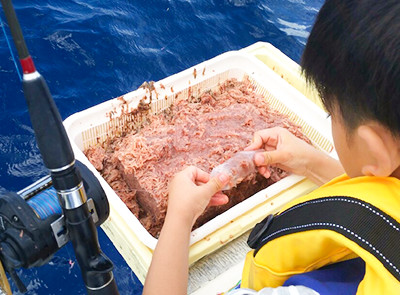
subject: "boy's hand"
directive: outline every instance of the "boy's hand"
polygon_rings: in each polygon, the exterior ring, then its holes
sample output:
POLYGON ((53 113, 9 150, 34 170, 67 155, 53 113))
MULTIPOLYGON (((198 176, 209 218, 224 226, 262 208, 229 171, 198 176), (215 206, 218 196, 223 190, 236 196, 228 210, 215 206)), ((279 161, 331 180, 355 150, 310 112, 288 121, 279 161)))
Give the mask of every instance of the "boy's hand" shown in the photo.
POLYGON ((304 176, 307 176, 308 163, 312 154, 318 152, 315 148, 298 138, 286 129, 279 127, 275 127, 255 132, 252 143, 245 150, 265 149, 265 152, 256 154, 254 158, 254 162, 258 168, 260 174, 267 178, 270 178, 270 172, 268 166, 272 165, 289 172, 304 176))
POLYGON ((227 196, 220 191, 229 181, 228 175, 218 175, 218 177, 210 178, 209 174, 200 169, 193 166, 190 166, 175 175, 169 186, 168 213, 171 214, 177 215, 185 221, 183 222, 190 222, 192 226, 196 220, 206 208, 208 206, 214 206, 226 204, 229 200, 227 196))

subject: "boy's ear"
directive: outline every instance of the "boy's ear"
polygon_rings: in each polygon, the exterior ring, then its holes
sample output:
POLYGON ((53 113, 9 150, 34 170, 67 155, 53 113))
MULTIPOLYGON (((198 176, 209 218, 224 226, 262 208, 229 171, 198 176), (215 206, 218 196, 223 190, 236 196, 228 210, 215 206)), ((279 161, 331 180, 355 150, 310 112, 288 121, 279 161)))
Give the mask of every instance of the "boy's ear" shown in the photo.
POLYGON ((366 162, 362 168, 362 172, 364 175, 385 176, 389 176, 397 168, 399 163, 398 154, 398 140, 394 139, 390 132, 386 128, 372 124, 366 124, 358 127, 357 132, 359 136, 364 142, 366 158, 366 162))

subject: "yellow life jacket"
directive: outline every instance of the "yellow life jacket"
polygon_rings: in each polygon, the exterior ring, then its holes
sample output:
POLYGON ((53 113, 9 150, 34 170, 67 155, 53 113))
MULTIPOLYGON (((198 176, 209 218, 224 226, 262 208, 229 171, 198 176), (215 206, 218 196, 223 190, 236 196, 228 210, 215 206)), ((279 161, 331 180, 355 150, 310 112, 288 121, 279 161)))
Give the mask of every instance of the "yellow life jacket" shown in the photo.
MULTIPOLYGON (((277 287, 281 285, 291 276, 315 270, 327 265, 357 257, 361 257, 365 262, 365 275, 358 288, 357 294, 400 294, 400 282, 395 275, 400 274, 400 265, 396 265, 379 251, 373 244, 363 239, 362 235, 353 232, 345 227, 341 227, 350 232, 351 239, 336 231, 334 227, 340 228, 340 225, 329 223, 330 227, 322 229, 315 227, 308 230, 306 226, 297 224, 296 228, 305 227, 300 231, 286 234, 286 228, 279 231, 280 236, 269 241, 256 251, 252 250, 247 254, 242 277, 242 287, 259 290, 265 287, 277 287)), ((385 225, 389 226, 391 234, 400 239, 400 212, 400 180, 392 177, 361 177, 353 178, 343 175, 333 180, 307 195, 288 204, 276 217, 287 218, 282 214, 291 214, 292 208, 301 207, 305 204, 322 202, 329 203, 330 199, 341 200, 342 196, 351 197, 350 199, 342 199, 347 203, 359 203, 361 208, 380 218, 385 225), (378 207, 381 211, 373 209, 378 207)), ((374 235, 378 234, 379 241, 385 241, 387 231, 382 232, 381 228, 374 228, 378 223, 372 224, 362 224, 363 230, 369 230, 374 235)), ((400 258, 400 244, 384 245, 388 249, 394 249, 400 258)), ((341 217, 337 217, 335 212, 334 218, 352 217, 354 212, 350 211, 341 217)))

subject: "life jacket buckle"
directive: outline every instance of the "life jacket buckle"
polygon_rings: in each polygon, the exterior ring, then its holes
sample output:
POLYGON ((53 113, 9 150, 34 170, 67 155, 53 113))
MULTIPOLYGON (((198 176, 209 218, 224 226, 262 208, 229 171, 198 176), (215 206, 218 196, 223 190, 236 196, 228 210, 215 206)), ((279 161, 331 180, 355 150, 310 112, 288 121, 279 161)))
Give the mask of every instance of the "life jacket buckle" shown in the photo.
POLYGON ((263 237, 265 232, 267 231, 273 219, 274 215, 270 214, 260 222, 255 225, 255 226, 251 232, 247 241, 248 246, 253 249, 257 249, 258 247, 260 237, 263 237))

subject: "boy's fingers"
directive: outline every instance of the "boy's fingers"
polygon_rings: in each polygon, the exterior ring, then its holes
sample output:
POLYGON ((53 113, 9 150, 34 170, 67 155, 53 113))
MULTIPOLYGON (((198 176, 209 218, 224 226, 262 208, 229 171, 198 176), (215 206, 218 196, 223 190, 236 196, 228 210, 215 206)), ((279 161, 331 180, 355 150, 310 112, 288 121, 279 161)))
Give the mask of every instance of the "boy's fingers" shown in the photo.
POLYGON ((261 175, 265 175, 264 174, 268 168, 265 166, 262 166, 258 167, 258 171, 261 175))
POLYGON ((269 178, 271 175, 269 168, 268 168, 265 166, 260 166, 258 169, 259 174, 263 175, 265 178, 269 178))
POLYGON ((211 199, 208 205, 211 206, 218 206, 223 205, 229 202, 229 200, 228 196, 222 193, 218 193, 218 191, 211 199))
POLYGON ((276 136, 271 136, 271 138, 270 136, 266 142, 266 145, 270 147, 276 148, 278 144, 278 137, 276 136))
POLYGON ((252 142, 251 144, 244 149, 244 151, 249 151, 257 149, 261 147, 262 145, 261 143, 261 145, 258 143, 252 142))
POLYGON ((202 170, 198 168, 196 168, 196 172, 195 179, 196 181, 205 183, 209 181, 210 177, 209 174, 202 170))
POLYGON ((254 158, 254 162, 256 166, 266 166, 270 164, 271 163, 271 159, 267 152, 261 152, 263 153, 259 153, 255 154, 254 158))
POLYGON ((278 143, 278 139, 280 130, 279 128, 269 128, 271 129, 266 129, 255 132, 251 143, 247 148, 246 146, 245 150, 253 150, 258 149, 266 145, 274 147, 276 147, 278 143))
POLYGON ((245 151, 258 149, 259 148, 263 146, 263 138, 256 132, 253 137, 252 141, 250 145, 244 149, 245 151))
POLYGON ((279 152, 275 151, 264 151, 266 152, 258 153, 254 156, 254 162, 256 165, 257 166, 268 166, 274 164, 280 163, 282 160, 279 152))
POLYGON ((229 181, 229 176, 225 174, 221 174, 216 177, 211 178, 206 184, 201 186, 206 192, 207 194, 212 195, 222 190, 222 189, 229 181))
POLYGON ((264 165, 267 166, 271 164, 272 164, 272 160, 271 153, 269 152, 265 152, 263 153, 264 157, 264 165))
POLYGON ((206 183, 209 181, 210 177, 208 173, 194 166, 189 166, 185 168, 185 169, 178 173, 181 177, 188 177, 195 183, 206 183))

